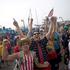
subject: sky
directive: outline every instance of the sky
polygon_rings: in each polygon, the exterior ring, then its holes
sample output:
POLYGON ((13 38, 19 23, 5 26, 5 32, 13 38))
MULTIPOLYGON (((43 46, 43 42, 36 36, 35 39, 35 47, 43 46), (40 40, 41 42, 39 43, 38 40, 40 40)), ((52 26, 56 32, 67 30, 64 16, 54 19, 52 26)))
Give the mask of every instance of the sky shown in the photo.
POLYGON ((46 16, 47 16, 49 12, 53 7, 54 9, 54 16, 61 17, 65 20, 70 20, 70 0, 0 0, 0 27, 3 26, 8 27, 12 27, 10 28, 15 29, 15 27, 13 25, 13 18, 15 18, 18 22, 20 27, 23 26, 23 22, 22 24, 21 19, 24 19, 24 22, 26 26, 28 26, 28 22, 27 22, 29 14, 30 8, 31 10, 32 16, 34 20, 33 25, 38 24, 42 24, 43 20, 45 17, 46 16))

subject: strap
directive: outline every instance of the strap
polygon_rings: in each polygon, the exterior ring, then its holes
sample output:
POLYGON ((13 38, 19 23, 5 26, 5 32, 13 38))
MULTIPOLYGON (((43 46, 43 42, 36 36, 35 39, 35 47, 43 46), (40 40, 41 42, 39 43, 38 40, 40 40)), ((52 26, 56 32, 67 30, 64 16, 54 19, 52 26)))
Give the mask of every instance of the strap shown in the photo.
POLYGON ((22 50, 20 53, 20 65, 23 61, 24 54, 22 50))

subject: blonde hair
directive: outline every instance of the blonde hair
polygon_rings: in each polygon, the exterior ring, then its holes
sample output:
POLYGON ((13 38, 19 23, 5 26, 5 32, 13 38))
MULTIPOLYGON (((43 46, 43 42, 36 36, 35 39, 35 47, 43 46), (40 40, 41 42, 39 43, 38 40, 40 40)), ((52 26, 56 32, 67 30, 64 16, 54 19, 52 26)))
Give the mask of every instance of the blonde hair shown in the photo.
POLYGON ((19 43, 20 46, 23 46, 25 43, 30 45, 30 39, 26 37, 25 38, 21 38, 20 42, 19 43))

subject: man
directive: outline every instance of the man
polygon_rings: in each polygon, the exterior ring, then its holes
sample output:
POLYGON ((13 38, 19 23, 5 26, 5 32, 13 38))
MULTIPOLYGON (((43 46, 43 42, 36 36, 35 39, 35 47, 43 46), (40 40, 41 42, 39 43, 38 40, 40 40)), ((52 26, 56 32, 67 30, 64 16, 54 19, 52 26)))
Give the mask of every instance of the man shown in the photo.
POLYGON ((60 49, 61 51, 60 44, 60 39, 59 34, 57 30, 58 26, 57 28, 57 19, 58 18, 54 17, 50 19, 53 20, 53 26, 51 27, 53 27, 52 31, 50 35, 50 38, 48 42, 48 47, 50 47, 51 48, 50 53, 51 51, 50 63, 52 67, 52 70, 58 70, 59 68, 59 64, 61 61, 61 56, 60 49), (59 59, 58 60, 58 58, 59 58, 59 59))
MULTIPOLYGON (((31 50, 36 52, 36 58, 37 56, 35 63, 35 70, 51 70, 51 68, 47 58, 47 49, 46 48, 49 36, 51 33, 53 23, 51 23, 49 29, 48 34, 47 32, 45 36, 42 40, 40 37, 40 35, 39 31, 35 31, 33 34, 33 38, 31 42, 30 49, 31 50)), ((30 20, 29 21, 29 30, 31 36, 32 34, 32 27, 33 19, 32 19, 30 20)))
POLYGON ((69 55, 68 42, 69 36, 68 29, 68 25, 67 27, 65 24, 64 29, 62 36, 62 42, 64 53, 64 59, 65 69, 69 68, 68 67, 68 61, 69 55))

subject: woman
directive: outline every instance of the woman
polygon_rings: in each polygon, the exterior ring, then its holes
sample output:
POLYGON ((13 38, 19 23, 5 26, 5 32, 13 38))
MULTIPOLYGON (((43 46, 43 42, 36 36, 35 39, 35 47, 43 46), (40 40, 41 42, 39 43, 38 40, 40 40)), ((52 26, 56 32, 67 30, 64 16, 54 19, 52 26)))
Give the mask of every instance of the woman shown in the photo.
POLYGON ((47 48, 48 50, 48 59, 51 65, 52 70, 58 70, 59 68, 59 62, 61 61, 60 50, 59 36, 58 32, 57 31, 57 27, 56 22, 57 24, 57 18, 56 17, 52 17, 51 20, 52 25, 53 23, 52 28, 52 30, 50 35, 49 36, 47 48), (58 60, 58 58, 59 58, 59 59, 58 60))
POLYGON ((14 53, 10 55, 8 55, 7 51, 5 46, 4 45, 4 50, 3 59, 6 60, 10 61, 13 60, 17 59, 19 62, 19 70, 33 70, 33 58, 35 57, 35 53, 30 51, 29 49, 30 41, 27 37, 26 38, 22 38, 20 42, 20 43, 22 50, 22 51, 15 53, 14 53))

